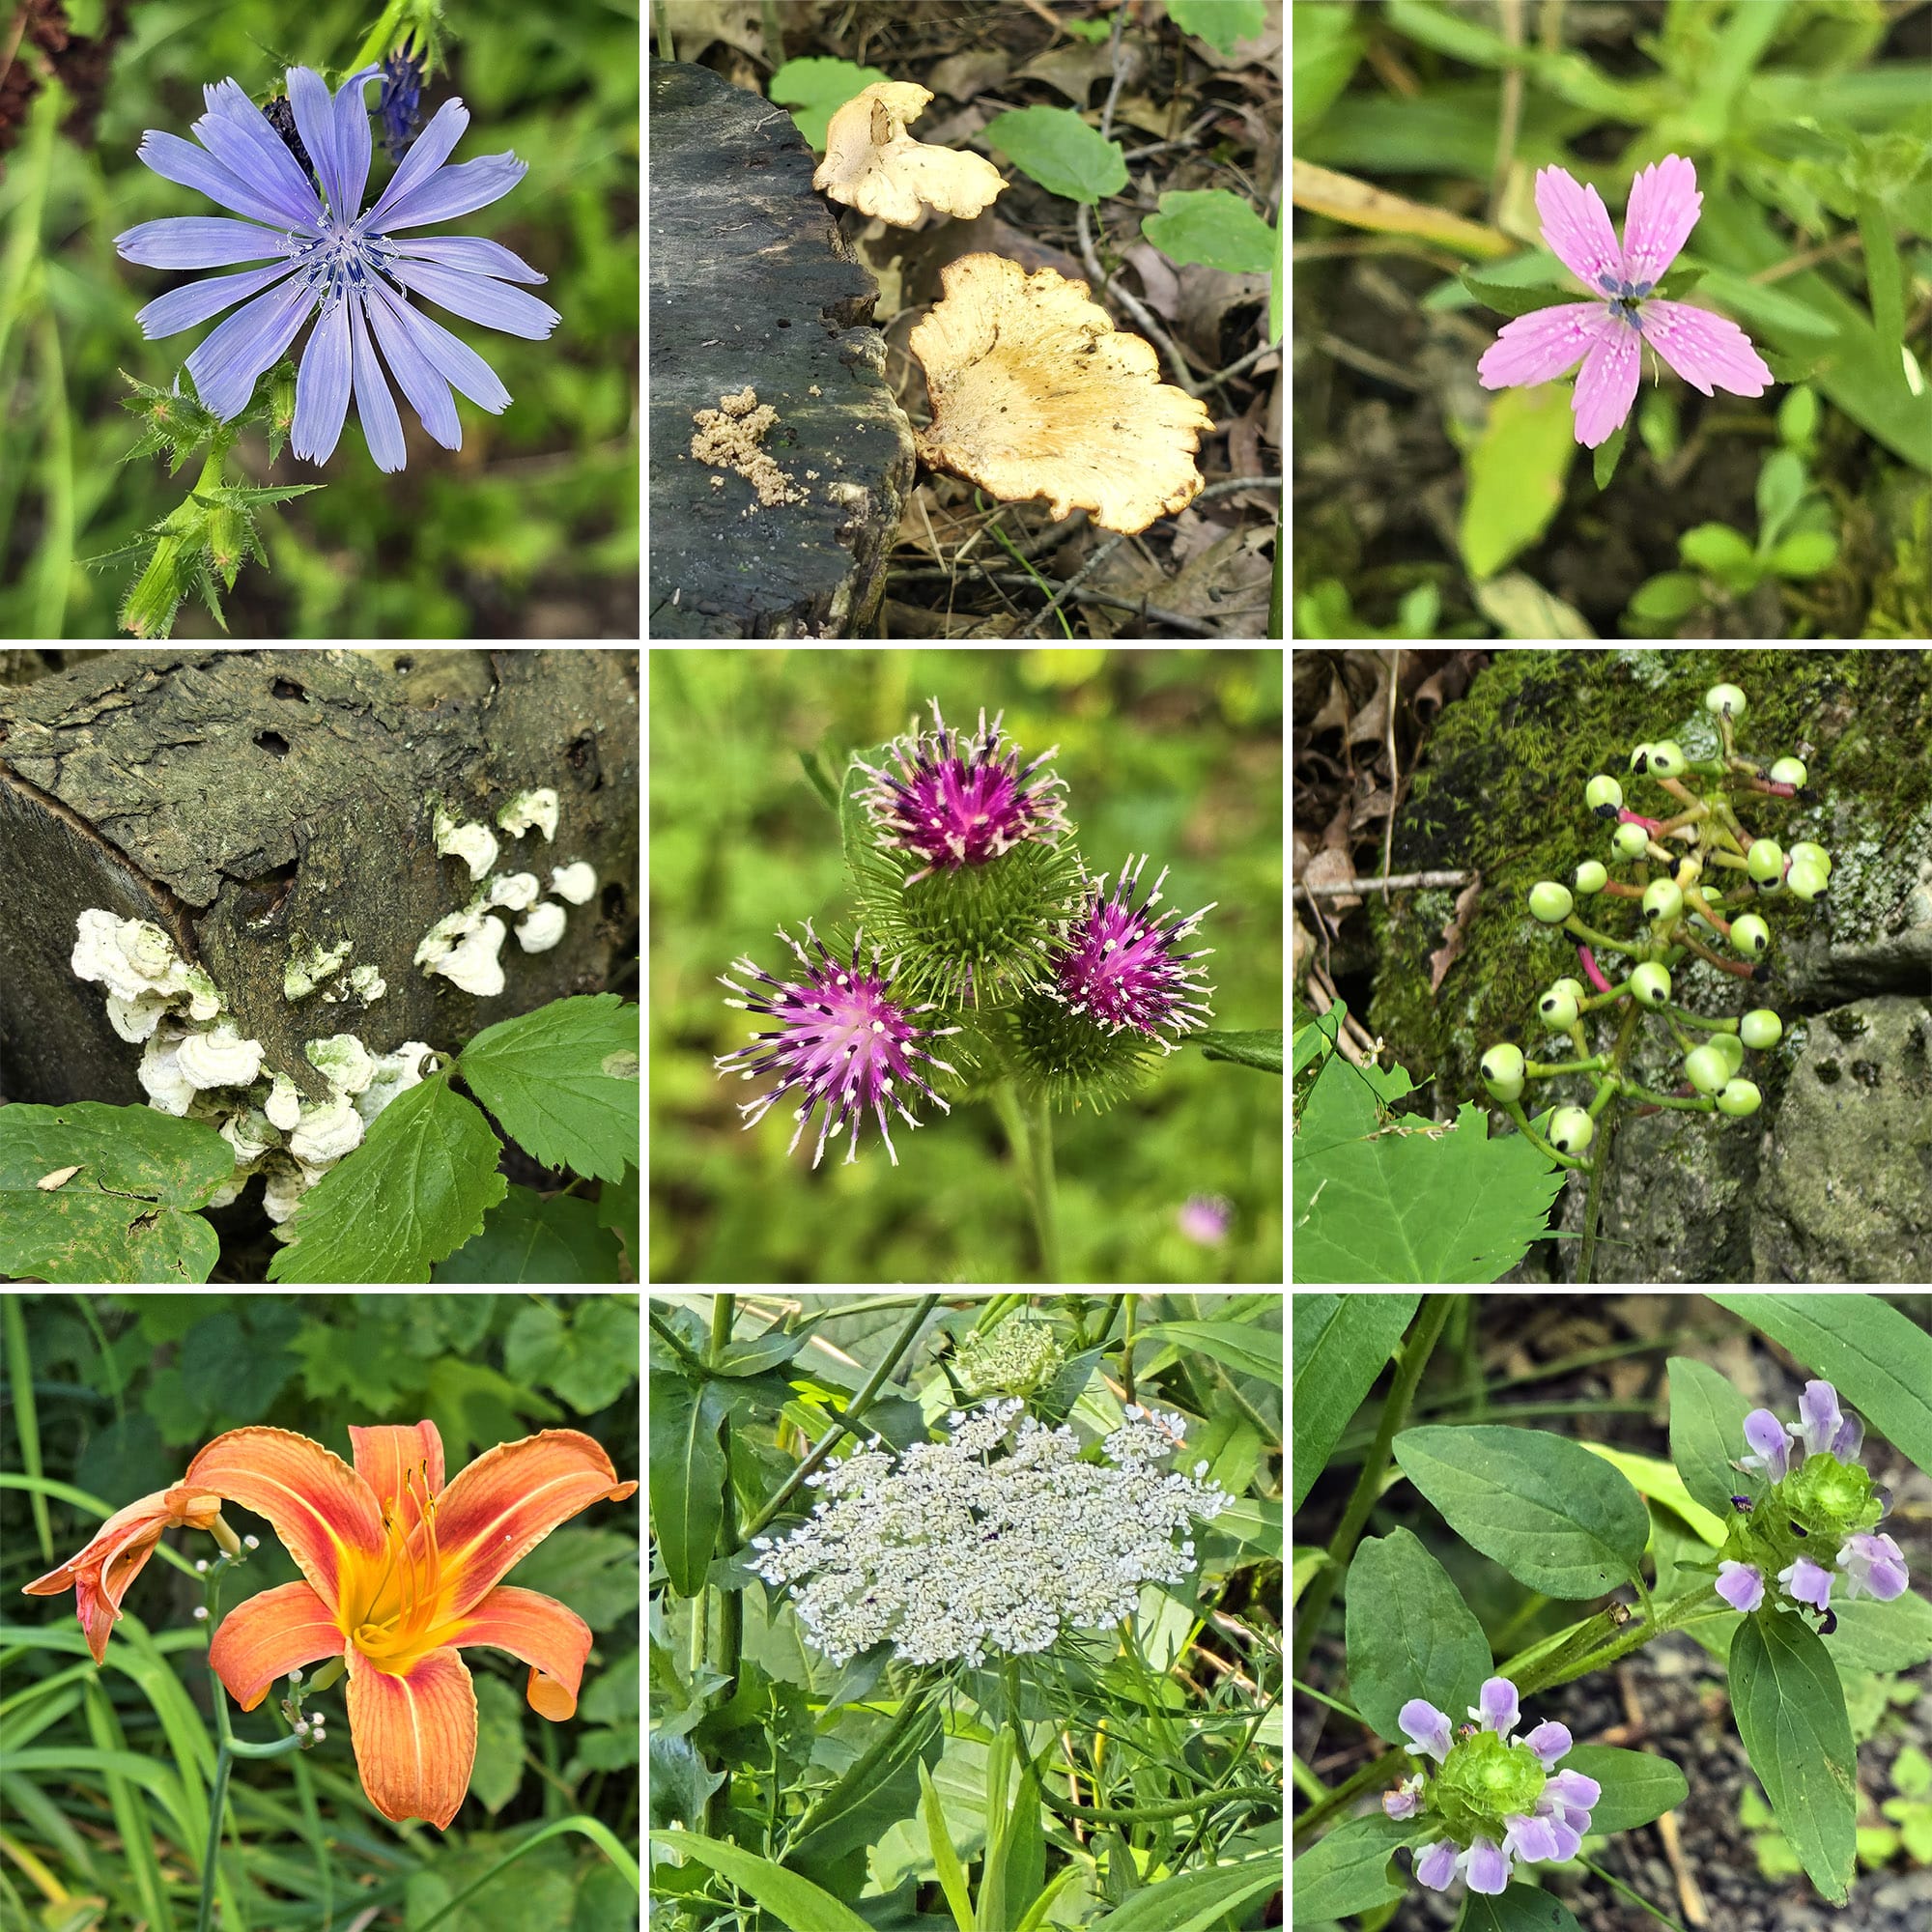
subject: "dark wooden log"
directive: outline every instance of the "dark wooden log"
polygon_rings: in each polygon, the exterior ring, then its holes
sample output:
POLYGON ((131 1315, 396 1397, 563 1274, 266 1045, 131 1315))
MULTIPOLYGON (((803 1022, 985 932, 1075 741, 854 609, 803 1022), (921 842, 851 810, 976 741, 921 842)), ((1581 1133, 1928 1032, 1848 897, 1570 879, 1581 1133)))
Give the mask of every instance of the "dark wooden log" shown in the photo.
POLYGON ((412 1038, 454 1052, 484 1027, 568 994, 605 990, 636 955, 640 746, 637 654, 627 650, 472 651, 425 649, 379 651, 115 651, 22 687, 0 689, 0 1100, 139 1102, 138 1048, 119 1038, 106 1020, 102 986, 77 980, 71 968, 78 915, 91 906, 154 923, 213 977, 242 1035, 263 1042, 265 1070, 285 1072, 314 1100, 328 1091, 301 1052, 305 1040, 348 1031, 378 1054, 412 1038), (582 859, 596 870, 599 895, 569 911, 563 939, 551 951, 525 954, 512 932, 503 948, 504 992, 480 999, 412 964, 422 934, 475 891, 465 865, 437 853, 430 798, 440 794, 455 816, 488 823, 513 792, 548 786, 559 793, 557 836, 501 834, 497 872, 531 870, 548 889, 551 869, 582 859), (375 965, 387 991, 367 1005, 333 981, 291 1002, 284 989, 290 960, 347 938, 355 945, 343 966, 375 965))
POLYGON ((651 572, 647 635, 656 638, 848 638, 870 635, 892 541, 912 487, 915 460, 910 427, 884 380, 884 338, 869 325, 878 286, 845 244, 831 206, 810 187, 814 159, 786 110, 695 65, 658 62, 651 67, 651 572), (762 446, 804 494, 804 501, 762 504, 749 482, 690 456, 695 415, 749 388, 780 416, 762 446))

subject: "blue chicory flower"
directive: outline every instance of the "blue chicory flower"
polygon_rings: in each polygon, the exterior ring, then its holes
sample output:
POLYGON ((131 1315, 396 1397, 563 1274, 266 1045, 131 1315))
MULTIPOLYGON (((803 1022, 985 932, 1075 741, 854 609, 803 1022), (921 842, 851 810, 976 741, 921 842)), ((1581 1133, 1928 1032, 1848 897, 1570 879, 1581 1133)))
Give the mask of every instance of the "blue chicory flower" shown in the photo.
POLYGON ((161 130, 146 130, 139 154, 146 166, 250 219, 188 216, 142 222, 116 239, 127 260, 161 269, 206 269, 271 258, 271 267, 183 286, 148 304, 137 317, 150 340, 175 334, 245 300, 186 359, 205 407, 226 421, 247 407, 258 377, 283 355, 311 315, 319 318, 300 360, 292 439, 295 454, 321 465, 336 447, 353 392, 372 457, 383 471, 399 471, 407 462, 403 432, 383 361, 437 443, 454 451, 463 441, 451 386, 493 413, 506 408, 510 394, 483 358, 406 298, 411 291, 472 322, 530 339, 547 339, 561 318, 555 310, 509 283, 547 280, 508 249, 481 238, 401 238, 401 232, 452 218, 499 200, 523 178, 527 165, 507 152, 443 167, 469 119, 459 99, 443 103, 372 205, 362 208, 373 145, 363 89, 384 71, 372 65, 352 75, 332 97, 320 73, 298 67, 287 72, 289 106, 317 178, 312 182, 266 115, 232 78, 204 90, 209 112, 193 126, 200 147, 161 130))

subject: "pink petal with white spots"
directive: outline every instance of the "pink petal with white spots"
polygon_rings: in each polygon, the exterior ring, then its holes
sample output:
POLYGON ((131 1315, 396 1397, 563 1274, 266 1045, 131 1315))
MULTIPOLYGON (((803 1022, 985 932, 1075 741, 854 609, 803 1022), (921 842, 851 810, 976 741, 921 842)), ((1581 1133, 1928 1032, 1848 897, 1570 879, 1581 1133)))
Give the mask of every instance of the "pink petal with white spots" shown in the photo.
POLYGON ((1646 302, 1640 311, 1644 337, 1676 373, 1708 396, 1717 387, 1738 395, 1753 397, 1764 393, 1775 378, 1741 327, 1727 319, 1689 304, 1656 299, 1646 302))
POLYGON ((1541 170, 1536 178, 1535 196, 1545 241, 1563 262, 1593 290, 1601 289, 1603 276, 1618 277, 1623 260, 1607 212, 1595 186, 1585 187, 1561 168, 1550 166, 1541 170))
POLYGON ((1544 307, 1507 323, 1478 363, 1481 385, 1491 388, 1537 384, 1554 380, 1615 330, 1629 332, 1604 303, 1573 303, 1544 307))
POLYGON ((1623 273, 1632 284, 1656 283, 1674 260, 1699 217, 1702 199, 1692 162, 1674 154, 1636 174, 1628 202, 1624 234, 1623 273))
POLYGON ((1640 375, 1639 337, 1634 328, 1611 317, 1612 328, 1587 355, 1577 379, 1573 398, 1577 441, 1593 449, 1604 443, 1626 419, 1636 395, 1640 375))

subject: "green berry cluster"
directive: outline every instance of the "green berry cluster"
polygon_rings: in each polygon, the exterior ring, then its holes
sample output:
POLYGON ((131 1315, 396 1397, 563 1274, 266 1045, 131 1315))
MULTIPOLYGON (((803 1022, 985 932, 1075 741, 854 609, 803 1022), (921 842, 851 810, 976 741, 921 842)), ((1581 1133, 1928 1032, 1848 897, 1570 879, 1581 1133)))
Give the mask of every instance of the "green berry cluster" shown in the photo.
POLYGON ((1668 797, 1658 817, 1629 808, 1620 779, 1600 773, 1584 785, 1585 807, 1610 828, 1608 863, 1592 858, 1577 866, 1571 884, 1542 880, 1527 895, 1533 919, 1573 935, 1590 986, 1574 978, 1557 979, 1538 999, 1539 1017, 1549 1034, 1568 1036, 1572 1058, 1540 1064, 1507 1041, 1489 1047, 1480 1064, 1486 1087, 1523 1131, 1564 1165, 1580 1166, 1604 1110, 1618 1096, 1638 1104, 1744 1117, 1758 1111, 1762 1093, 1743 1072, 1744 1054, 1776 1046, 1784 1027, 1769 1007, 1718 1020, 1691 1013, 1673 1000, 1672 971, 1692 955, 1747 983, 1768 980, 1772 928, 1757 909, 1784 900, 1809 906, 1827 891, 1833 860, 1821 845, 1801 840, 1786 848, 1748 832, 1737 813, 1736 800, 1791 797, 1804 788, 1808 775, 1801 759, 1783 756, 1767 767, 1737 751, 1734 729, 1748 708, 1743 690, 1720 682, 1704 696, 1722 746, 1714 756, 1692 757, 1673 739, 1640 743, 1630 753, 1629 773, 1659 785, 1668 797), (1593 1055, 1583 1029, 1588 1013, 1629 1004, 1655 1012, 1681 1053, 1684 1083, 1673 1094, 1655 1094, 1625 1072, 1631 1032, 1621 1029, 1615 1049, 1593 1055), (1588 1107, 1565 1106, 1552 1113, 1542 1136, 1529 1126, 1521 1102, 1525 1082, 1566 1073, 1593 1075, 1597 1087, 1588 1107), (1619 898, 1634 901, 1641 924, 1628 939, 1602 932, 1578 918, 1577 899, 1619 898), (1598 954, 1628 962, 1621 980, 1598 965, 1598 954), (1612 880, 1614 864, 1634 867, 1634 880, 1612 880))

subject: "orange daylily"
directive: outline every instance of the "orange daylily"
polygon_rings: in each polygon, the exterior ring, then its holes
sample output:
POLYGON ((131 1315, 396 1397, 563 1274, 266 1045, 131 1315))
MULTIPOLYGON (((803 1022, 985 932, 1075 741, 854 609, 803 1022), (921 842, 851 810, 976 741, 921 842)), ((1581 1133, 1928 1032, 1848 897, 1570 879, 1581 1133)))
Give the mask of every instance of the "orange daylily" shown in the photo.
POLYGON ((154 1551, 165 1528, 183 1526, 208 1530, 218 1519, 222 1497, 213 1491, 183 1484, 143 1498, 111 1516, 80 1553, 23 1588, 25 1594, 56 1596, 72 1587, 76 1595, 76 1608, 89 1649, 97 1664, 102 1664, 112 1625, 122 1617, 121 1601, 154 1551))
POLYGON ((358 1772, 373 1804, 394 1822, 419 1817, 446 1829, 468 1792, 476 1747, 477 1716, 471 1677, 457 1649, 469 1643, 504 1650, 529 1665, 528 1702, 554 1722, 572 1716, 592 1633, 577 1613, 543 1594, 500 1584, 498 1579, 550 1531, 595 1501, 627 1499, 639 1485, 618 1480, 606 1450, 582 1432, 549 1431, 485 1451, 445 1486, 443 1448, 433 1422, 410 1426, 351 1427, 355 1468, 302 1435, 265 1427, 242 1428, 218 1436, 192 1459, 185 1481, 267 1518, 307 1579, 267 1590, 226 1614, 211 1642, 210 1662, 243 1711, 255 1709, 278 1676, 327 1657, 346 1659, 348 1717, 358 1772))

